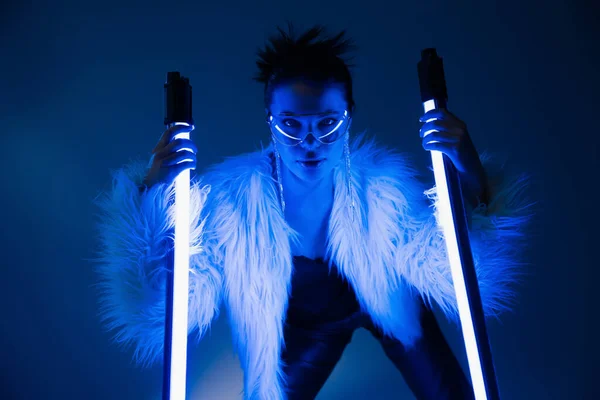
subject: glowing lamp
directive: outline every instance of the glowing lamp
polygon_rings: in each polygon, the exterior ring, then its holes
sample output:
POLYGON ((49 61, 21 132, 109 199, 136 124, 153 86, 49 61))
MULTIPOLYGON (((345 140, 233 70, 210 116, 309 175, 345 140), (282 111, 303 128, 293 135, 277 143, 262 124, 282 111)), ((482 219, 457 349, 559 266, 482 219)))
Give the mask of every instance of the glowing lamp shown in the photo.
MULTIPOLYGON (((460 324, 465 345, 472 385, 476 400, 499 400, 499 394, 479 289, 469 238, 468 226, 458 172, 448 157, 439 151, 432 150, 431 155, 438 200, 438 220, 443 230, 460 320, 460 324)), ((418 72, 424 112, 439 108, 446 108, 447 92, 442 59, 437 54, 436 49, 424 49, 418 67, 418 72)))
MULTIPOLYGON (((174 235, 173 246, 167 257, 167 268, 166 307, 163 381, 163 400, 185 400, 186 394, 188 314, 189 276, 190 216, 190 169, 185 169, 176 178, 174 184, 174 235)), ((167 127, 178 125, 192 126, 192 91, 188 78, 183 77, 177 72, 168 72, 165 87, 165 117, 164 122, 167 127)), ((190 132, 184 132, 173 136, 172 140, 183 138, 190 139, 190 132)))

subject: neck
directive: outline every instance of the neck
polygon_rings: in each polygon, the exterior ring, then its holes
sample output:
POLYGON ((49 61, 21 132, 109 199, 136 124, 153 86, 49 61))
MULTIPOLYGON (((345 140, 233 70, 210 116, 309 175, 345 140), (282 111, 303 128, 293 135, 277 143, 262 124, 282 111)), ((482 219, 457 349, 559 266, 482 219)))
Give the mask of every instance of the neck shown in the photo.
POLYGON ((334 195, 334 172, 333 170, 320 180, 309 182, 300 179, 290 171, 282 164, 282 176, 284 191, 284 196, 286 203, 286 215, 288 210, 294 213, 302 213, 303 210, 313 213, 320 211, 326 212, 332 207, 334 195))

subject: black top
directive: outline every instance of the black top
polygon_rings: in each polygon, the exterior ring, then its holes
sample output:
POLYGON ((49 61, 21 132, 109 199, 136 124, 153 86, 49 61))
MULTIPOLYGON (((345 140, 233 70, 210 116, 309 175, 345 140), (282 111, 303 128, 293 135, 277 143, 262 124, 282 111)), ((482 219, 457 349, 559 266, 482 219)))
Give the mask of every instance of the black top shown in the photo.
POLYGON ((291 289, 286 322, 291 325, 309 327, 316 324, 339 321, 348 317, 360 309, 355 293, 346 280, 340 276, 336 266, 332 265, 330 272, 328 263, 321 259, 314 260, 303 256, 298 256, 293 258, 294 267, 292 276, 291 289))

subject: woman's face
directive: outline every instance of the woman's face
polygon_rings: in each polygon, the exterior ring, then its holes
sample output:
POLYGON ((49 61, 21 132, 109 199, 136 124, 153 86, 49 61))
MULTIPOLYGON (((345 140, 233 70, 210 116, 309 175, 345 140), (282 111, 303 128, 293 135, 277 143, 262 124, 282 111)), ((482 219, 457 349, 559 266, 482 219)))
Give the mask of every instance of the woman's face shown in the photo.
POLYGON ((288 170, 303 182, 314 182, 329 175, 342 158, 345 140, 345 135, 349 128, 351 121, 343 85, 338 83, 316 83, 297 80, 287 83, 279 84, 273 88, 270 107, 267 111, 269 118, 273 117, 271 125, 277 148, 283 163, 288 170), (283 143, 298 143, 298 140, 290 139, 287 135, 305 139, 294 146, 287 146, 283 143), (331 141, 336 140, 330 144, 321 143, 331 141))

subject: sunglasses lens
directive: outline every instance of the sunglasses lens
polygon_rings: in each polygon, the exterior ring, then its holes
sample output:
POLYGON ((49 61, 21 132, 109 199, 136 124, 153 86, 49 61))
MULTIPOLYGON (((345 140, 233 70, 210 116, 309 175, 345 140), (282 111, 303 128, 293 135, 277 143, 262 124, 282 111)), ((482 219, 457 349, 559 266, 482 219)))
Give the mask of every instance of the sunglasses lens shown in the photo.
POLYGON ((346 112, 339 117, 333 116, 327 116, 316 119, 312 118, 312 125, 310 119, 308 120, 304 117, 292 117, 288 116, 276 117, 271 117, 270 122, 271 130, 279 143, 289 146, 293 146, 303 142, 311 130, 311 126, 313 131, 312 133, 316 139, 325 144, 331 144, 338 140, 345 131, 348 120, 346 112))

